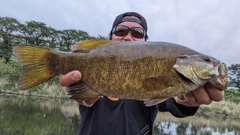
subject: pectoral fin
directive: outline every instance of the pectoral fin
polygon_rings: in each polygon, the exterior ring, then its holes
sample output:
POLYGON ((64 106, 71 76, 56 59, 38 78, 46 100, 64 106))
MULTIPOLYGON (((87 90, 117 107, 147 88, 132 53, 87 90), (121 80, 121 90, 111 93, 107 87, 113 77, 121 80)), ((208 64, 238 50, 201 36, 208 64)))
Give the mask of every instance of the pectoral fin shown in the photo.
POLYGON ((68 95, 72 96, 69 98, 75 100, 79 101, 82 101, 93 98, 97 96, 99 96, 101 95, 94 90, 87 86, 83 81, 79 81, 79 82, 72 84, 69 88, 68 95))
POLYGON ((149 91, 154 90, 160 90, 168 88, 173 86, 172 82, 177 80, 175 78, 174 76, 153 76, 155 77, 150 77, 145 79, 142 84, 143 88, 149 91))
POLYGON ((169 98, 165 97, 162 97, 160 98, 150 99, 145 101, 144 104, 147 106, 151 106, 156 105, 166 100, 167 99, 169 98))

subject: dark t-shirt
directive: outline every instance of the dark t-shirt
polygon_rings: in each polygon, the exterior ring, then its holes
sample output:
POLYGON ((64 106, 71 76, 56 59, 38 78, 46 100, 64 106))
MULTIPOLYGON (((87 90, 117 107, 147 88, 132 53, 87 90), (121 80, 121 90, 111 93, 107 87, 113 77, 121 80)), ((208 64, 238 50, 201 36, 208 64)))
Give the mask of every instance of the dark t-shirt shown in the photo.
POLYGON ((146 107, 142 101, 130 100, 121 99, 117 101, 113 101, 106 97, 100 99, 91 107, 87 107, 79 105, 79 107, 81 118, 79 131, 79 135, 139 135, 144 134, 148 132, 149 135, 152 134, 153 123, 156 117, 158 111, 168 111, 177 117, 184 117, 193 115, 197 111, 198 107, 187 107, 180 105, 176 104, 174 100, 171 98, 157 105, 149 107, 146 107))

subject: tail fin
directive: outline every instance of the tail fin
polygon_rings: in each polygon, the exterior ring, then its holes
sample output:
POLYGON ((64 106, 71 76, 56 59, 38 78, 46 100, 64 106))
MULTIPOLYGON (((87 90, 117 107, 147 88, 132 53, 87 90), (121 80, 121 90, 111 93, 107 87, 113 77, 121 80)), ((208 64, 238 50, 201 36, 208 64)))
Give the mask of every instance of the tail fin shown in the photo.
POLYGON ((19 45, 13 47, 14 54, 20 63, 22 68, 22 71, 19 80, 18 84, 18 88, 22 90, 28 89, 36 86, 48 80, 56 75, 57 74, 50 71, 54 71, 49 68, 51 68, 48 63, 50 63, 51 60, 48 59, 48 54, 49 56, 50 52, 51 49, 34 46, 26 45, 19 45))

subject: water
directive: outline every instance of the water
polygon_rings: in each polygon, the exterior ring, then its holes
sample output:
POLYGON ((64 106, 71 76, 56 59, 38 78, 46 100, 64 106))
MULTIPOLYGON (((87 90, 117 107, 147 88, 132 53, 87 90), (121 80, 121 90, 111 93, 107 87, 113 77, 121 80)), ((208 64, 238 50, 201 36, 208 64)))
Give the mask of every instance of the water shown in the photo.
MULTIPOLYGON (((74 101, 64 99, 60 99, 56 100, 52 99, 34 98, 26 97, 4 95, 0 95, 0 135, 76 135, 78 129, 80 118, 77 105, 74 101)), ((240 126, 234 126, 226 124, 223 126, 218 127, 214 126, 208 126, 207 124, 199 125, 194 124, 191 122, 181 122, 161 120, 157 119, 154 125, 154 135, 240 135, 240 126)), ((168 117, 164 115, 159 117, 168 117)))
POLYGON ((192 125, 189 123, 183 123, 173 122, 167 121, 169 122, 156 122, 155 125, 155 130, 154 134, 157 135, 240 135, 240 129, 229 127, 222 128, 216 127, 215 128, 207 126, 196 126, 192 125))
POLYGON ((80 118, 76 113, 70 113, 76 110, 70 110, 75 107, 77 110, 77 105, 73 106, 70 101, 61 100, 43 99, 39 99, 26 97, 10 96, 0 96, 0 135, 72 135, 77 134, 78 127, 80 118))

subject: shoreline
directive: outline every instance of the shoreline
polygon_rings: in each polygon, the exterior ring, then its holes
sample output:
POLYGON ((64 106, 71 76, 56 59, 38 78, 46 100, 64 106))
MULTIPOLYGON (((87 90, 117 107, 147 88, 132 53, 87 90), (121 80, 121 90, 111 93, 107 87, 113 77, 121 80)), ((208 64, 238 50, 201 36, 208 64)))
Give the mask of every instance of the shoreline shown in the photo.
MULTIPOLYGON (((240 104, 224 100, 219 102, 214 102, 209 105, 202 105, 200 106, 198 111, 197 112, 194 116, 199 116, 209 118, 215 118, 215 117, 223 119, 240 119, 240 109, 237 108, 240 108, 240 104)), ((54 96, 41 94, 31 93, 26 92, 28 91, 16 92, 12 91, 0 90, 0 95, 2 94, 14 96, 22 96, 35 98, 54 99, 63 99, 70 100, 67 95, 68 94, 61 94, 61 96, 54 96)))
POLYGON ((49 95, 38 94, 32 93, 28 94, 30 93, 26 94, 28 92, 24 92, 20 93, 22 92, 18 92, 10 91, 0 90, 0 94, 14 95, 19 96, 35 97, 42 98, 51 98, 64 99, 68 99, 68 97, 53 96, 49 95))
POLYGON ((165 122, 182 123, 189 123, 189 125, 197 127, 205 126, 208 127, 217 128, 215 127, 221 128, 230 127, 238 129, 240 129, 240 121, 237 119, 233 119, 218 117, 207 117, 207 118, 203 116, 196 113, 195 115, 189 117, 183 118, 177 118, 173 116, 169 113, 163 112, 159 112, 157 116, 155 121, 156 123, 161 122, 165 122))

